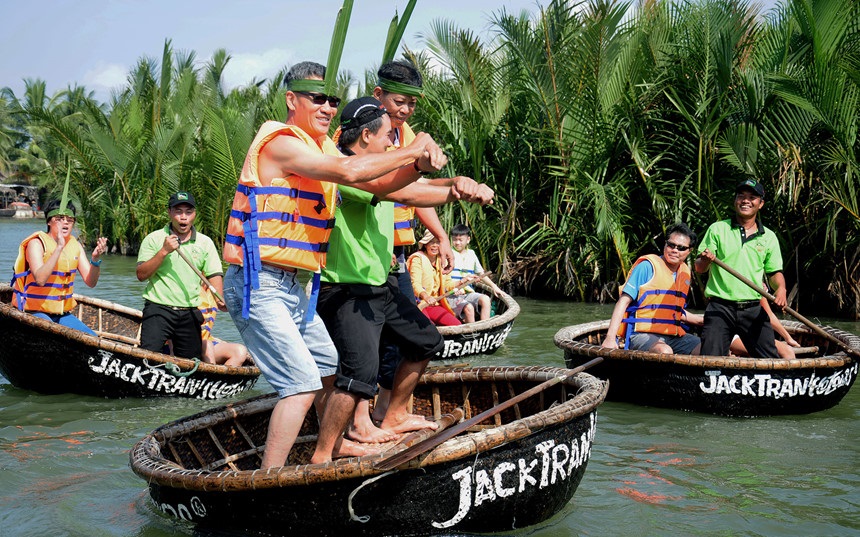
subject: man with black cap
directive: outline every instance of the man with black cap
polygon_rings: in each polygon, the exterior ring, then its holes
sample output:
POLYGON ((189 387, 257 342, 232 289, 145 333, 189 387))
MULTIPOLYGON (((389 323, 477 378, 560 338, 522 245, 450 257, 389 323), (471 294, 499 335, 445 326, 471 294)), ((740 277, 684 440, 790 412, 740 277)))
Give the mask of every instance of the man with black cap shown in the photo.
POLYGON ((723 220, 710 225, 701 242, 702 251, 694 264, 698 273, 711 272, 704 292, 710 301, 705 311, 702 350, 703 355, 723 356, 728 354, 732 338, 737 333, 752 357, 779 358, 769 317, 760 304, 760 294, 718 266, 710 266, 715 258, 721 260, 754 282, 763 282, 765 275, 773 289, 777 308, 786 307, 786 283, 782 271, 783 265, 778 238, 771 230, 763 226, 758 214, 764 205, 765 192, 762 183, 754 179, 747 179, 737 184, 734 202, 735 215, 733 219, 723 220))
MULTIPOLYGON (((434 326, 418 309, 413 299, 399 292, 395 282, 389 281, 388 274, 394 237, 394 201, 416 206, 435 206, 458 200, 485 204, 492 200, 493 190, 466 177, 457 177, 447 186, 413 183, 391 193, 378 181, 367 182, 355 187, 339 187, 343 202, 338 206, 326 265, 322 271, 322 286, 317 310, 324 321, 337 349, 339 358, 334 390, 329 396, 322 419, 319 438, 312 462, 325 462, 337 455, 337 441, 350 420, 359 401, 372 398, 376 392, 379 342, 383 332, 399 344, 406 358, 397 369, 390 403, 380 428, 350 431, 354 439, 367 442, 386 441, 400 433, 423 428, 435 428, 435 424, 408 412, 407 404, 418 379, 429 361, 445 344, 434 326)), ((344 154, 360 156, 385 153, 390 144, 391 121, 381 103, 376 98, 364 97, 350 102, 342 112, 339 148, 344 154)))
MULTIPOLYGON (((148 282, 143 294, 145 301, 142 324, 140 348, 161 352, 167 339, 172 341, 174 355, 186 358, 200 358, 202 354, 201 327, 204 319, 198 308, 201 300, 201 280, 195 271, 179 254, 180 249, 199 271, 207 277, 218 295, 223 295, 222 268, 217 250, 212 240, 195 229, 193 223, 196 217, 196 202, 191 192, 181 191, 170 196, 168 203, 169 224, 145 237, 140 248, 136 273, 139 280, 148 282)), ((217 303, 220 310, 227 311, 224 303, 217 303)))

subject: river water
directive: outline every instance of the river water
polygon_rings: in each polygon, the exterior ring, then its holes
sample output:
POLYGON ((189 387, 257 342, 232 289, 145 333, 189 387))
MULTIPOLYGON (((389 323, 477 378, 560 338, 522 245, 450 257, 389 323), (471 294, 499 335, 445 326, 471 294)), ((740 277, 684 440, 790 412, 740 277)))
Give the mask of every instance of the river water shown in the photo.
MULTIPOLYGON (((837 407, 817 414, 775 418, 735 419, 614 403, 601 404, 591 462, 573 499, 562 512, 544 524, 506 534, 542 537, 671 535, 860 536, 860 389, 854 387, 837 407)), ((108 400, 70 395, 45 396, 15 388, 0 376, 0 536, 81 536, 156 537, 194 535, 194 530, 154 511, 144 483, 128 467, 128 450, 140 438, 162 423, 209 408, 218 403, 171 399, 108 400)), ((560 327, 609 317, 612 306, 520 299, 522 310, 504 347, 494 355, 470 360, 473 365, 563 365, 562 353, 551 340, 560 327)), ((90 291, 78 278, 78 291, 141 309, 141 285, 134 276, 135 259, 107 255, 98 286, 90 291)), ((25 237, 42 226, 42 222, 0 221, 0 278, 8 282, 17 245, 25 237)), ((228 340, 237 338, 228 314, 218 316, 215 333, 228 340)), ((842 329, 860 334, 860 323, 831 322, 842 329)), ((263 379, 246 397, 271 391, 263 379)))

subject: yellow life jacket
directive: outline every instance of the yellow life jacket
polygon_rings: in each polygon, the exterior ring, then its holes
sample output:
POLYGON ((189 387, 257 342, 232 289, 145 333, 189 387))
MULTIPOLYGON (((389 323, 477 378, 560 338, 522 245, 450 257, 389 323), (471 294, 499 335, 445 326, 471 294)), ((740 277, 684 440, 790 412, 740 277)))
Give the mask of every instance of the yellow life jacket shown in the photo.
POLYGON ((202 312, 204 322, 201 326, 202 333, 201 333, 203 341, 212 340, 212 331, 214 327, 215 318, 218 310, 214 296, 209 290, 201 286, 201 304, 197 307, 202 312))
POLYGON ((649 254, 638 259, 633 268, 645 261, 650 261, 654 269, 654 276, 639 288, 639 296, 626 310, 627 316, 622 322, 618 335, 625 338, 625 348, 633 331, 675 336, 683 336, 686 332, 682 325, 681 318, 684 312, 691 281, 690 267, 685 263, 681 264, 675 277, 660 256, 649 254))
POLYGON ((325 266, 325 258, 333 228, 338 193, 336 184, 293 175, 272 179, 269 186, 262 186, 258 175, 259 157, 265 145, 279 135, 294 136, 318 153, 336 156, 342 156, 330 139, 326 138, 321 146, 299 127, 273 121, 268 121, 262 125, 248 151, 232 206, 223 251, 223 259, 230 264, 242 265, 245 273, 245 316, 250 304, 250 290, 259 288, 258 273, 263 263, 284 269, 298 268, 316 272, 325 266))
MULTIPOLYGON (((415 208, 398 203, 394 204, 394 246, 402 246, 411 245, 416 242, 414 230, 415 208)), ((389 147, 391 150, 408 145, 415 139, 415 134, 409 125, 404 122, 398 133, 399 137, 398 145, 389 147)))
POLYGON ((42 312, 48 314, 61 315, 73 310, 77 303, 73 297, 75 276, 78 271, 78 259, 82 250, 79 243, 73 236, 69 237, 55 268, 44 285, 37 284, 26 261, 26 250, 30 240, 40 239, 45 249, 43 261, 47 261, 57 247, 57 243, 49 234, 40 231, 32 234, 20 244, 17 258, 15 262, 12 284, 16 307, 22 311, 42 312))

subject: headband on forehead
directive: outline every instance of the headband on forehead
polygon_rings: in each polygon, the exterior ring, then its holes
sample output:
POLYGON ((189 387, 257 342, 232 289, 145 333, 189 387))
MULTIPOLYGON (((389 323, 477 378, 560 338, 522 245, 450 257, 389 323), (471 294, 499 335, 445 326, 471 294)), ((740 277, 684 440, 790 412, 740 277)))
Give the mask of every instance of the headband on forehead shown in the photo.
POLYGON ((380 104, 368 103, 360 106, 353 112, 351 117, 342 120, 340 129, 345 130, 359 128, 381 117, 387 113, 386 109, 380 104))
POLYGON ((385 91, 409 96, 422 97, 424 96, 422 88, 390 80, 383 77, 380 77, 377 82, 378 86, 385 91))
POLYGON ((300 79, 292 81, 288 84, 288 90, 295 92, 306 92, 325 93, 325 84, 323 80, 311 79, 300 79))

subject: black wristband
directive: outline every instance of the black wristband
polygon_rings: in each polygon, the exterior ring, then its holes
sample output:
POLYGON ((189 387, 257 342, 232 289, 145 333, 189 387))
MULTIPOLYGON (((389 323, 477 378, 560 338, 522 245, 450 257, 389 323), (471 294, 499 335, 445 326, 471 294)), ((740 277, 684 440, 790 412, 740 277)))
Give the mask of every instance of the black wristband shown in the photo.
POLYGON ((420 169, 418 165, 418 159, 416 159, 413 163, 413 168, 414 168, 416 172, 423 176, 430 174, 432 172, 425 171, 420 169))

